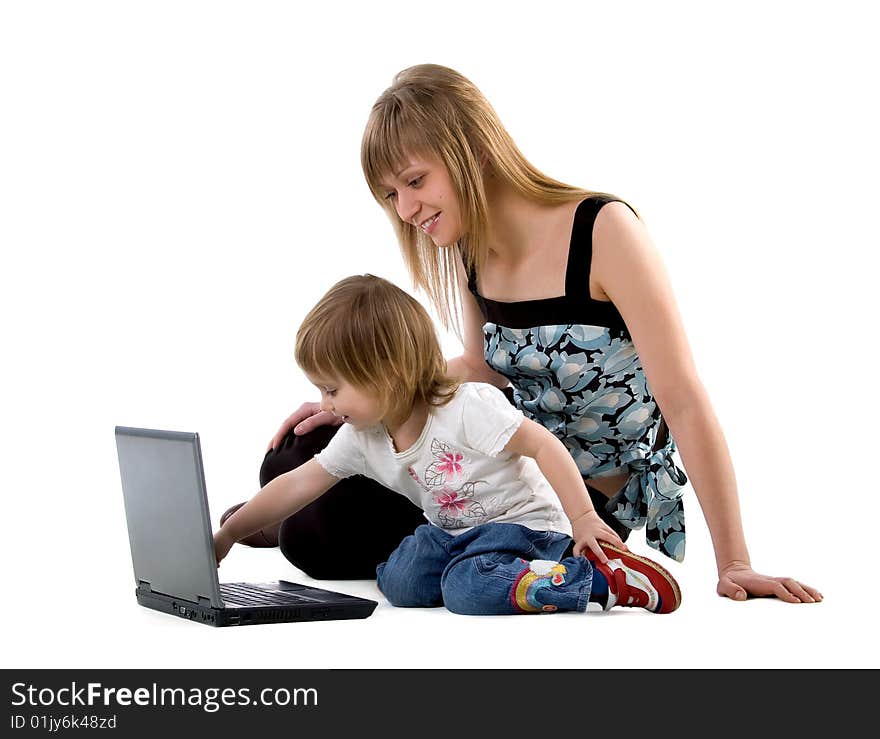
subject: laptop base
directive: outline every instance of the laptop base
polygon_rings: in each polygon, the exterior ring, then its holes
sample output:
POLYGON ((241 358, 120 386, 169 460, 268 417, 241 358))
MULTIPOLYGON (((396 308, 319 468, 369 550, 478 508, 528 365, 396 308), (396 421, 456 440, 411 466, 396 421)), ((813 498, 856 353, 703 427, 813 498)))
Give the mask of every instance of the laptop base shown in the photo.
POLYGON ((142 606, 188 620, 216 627, 254 625, 261 624, 327 620, 362 619, 369 617, 377 606, 377 602, 312 588, 307 590, 325 595, 328 601, 333 595, 336 602, 325 602, 308 604, 215 608, 208 603, 201 604, 137 588, 136 593, 137 602, 142 606))

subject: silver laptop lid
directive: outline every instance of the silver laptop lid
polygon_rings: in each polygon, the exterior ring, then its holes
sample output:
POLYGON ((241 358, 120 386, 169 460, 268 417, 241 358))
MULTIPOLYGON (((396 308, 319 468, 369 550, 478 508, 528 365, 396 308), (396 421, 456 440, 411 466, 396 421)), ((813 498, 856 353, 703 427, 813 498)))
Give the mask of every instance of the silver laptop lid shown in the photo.
POLYGON ((116 427, 115 432, 124 499, 124 503, 136 585, 143 586, 148 583, 151 591, 197 603, 206 599, 215 607, 224 607, 219 588, 200 446, 198 434, 122 427, 116 427))

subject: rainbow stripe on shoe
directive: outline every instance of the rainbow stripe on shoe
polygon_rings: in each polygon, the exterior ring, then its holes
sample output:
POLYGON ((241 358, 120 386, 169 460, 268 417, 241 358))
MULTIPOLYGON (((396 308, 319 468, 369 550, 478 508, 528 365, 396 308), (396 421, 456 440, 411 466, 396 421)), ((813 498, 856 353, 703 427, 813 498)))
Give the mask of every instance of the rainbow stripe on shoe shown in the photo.
POLYGON ((654 561, 604 542, 599 543, 609 560, 606 565, 598 561, 595 554, 588 550, 586 554, 593 567, 601 572, 607 578, 609 590, 608 597, 604 610, 608 610, 614 606, 641 607, 656 613, 671 613, 681 605, 681 592, 678 584, 671 574, 654 561))
POLYGON ((550 604, 542 604, 537 598, 537 594, 541 589, 564 584, 567 571, 564 565, 554 561, 536 560, 529 562, 521 560, 526 566, 513 583, 510 596, 513 607, 523 613, 556 612, 557 606, 550 604))

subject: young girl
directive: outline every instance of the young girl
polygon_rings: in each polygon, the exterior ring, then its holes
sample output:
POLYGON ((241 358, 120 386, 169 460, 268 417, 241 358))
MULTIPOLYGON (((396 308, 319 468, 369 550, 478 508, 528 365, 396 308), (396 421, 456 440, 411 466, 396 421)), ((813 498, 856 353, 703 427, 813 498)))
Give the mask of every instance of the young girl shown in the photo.
MULTIPOLYGON (((425 289, 446 321, 460 312, 464 353, 449 361, 449 372, 458 379, 512 387, 514 404, 560 439, 574 460, 602 517, 621 534, 645 526, 649 545, 678 560, 684 558, 684 511, 680 497, 688 479, 673 458, 677 445, 711 533, 718 573, 717 592, 726 597, 774 596, 791 603, 819 602, 820 592, 790 577, 769 577, 752 570, 741 521, 735 475, 724 436, 697 373, 664 267, 635 211, 612 196, 572 187, 547 177, 526 160, 479 89, 456 71, 437 65, 419 65, 400 72, 371 110, 362 142, 362 166, 373 196, 389 214, 417 286, 425 289)), ((306 528, 347 543, 360 536, 339 514, 339 500, 354 500, 386 513, 369 537, 386 548, 411 530, 413 518, 388 491, 337 489, 281 528, 281 548, 290 560, 316 570, 332 557, 338 542, 325 538, 322 546, 298 546, 289 533, 306 528)), ((260 478, 290 469, 326 441, 325 430, 314 434, 314 428, 337 422, 316 403, 305 403, 287 419, 270 444, 260 478)), ((347 577, 373 555, 365 541, 363 560, 338 561, 326 575, 347 577)), ((272 530, 268 543, 278 543, 278 530, 272 530)))
MULTIPOLYGON (((234 542, 297 512, 345 477, 364 475, 405 496, 421 508, 429 522, 418 527, 377 569, 378 587, 393 605, 407 607, 445 606, 453 612, 472 615, 584 611, 591 599, 604 605, 641 606, 652 612, 669 613, 680 605, 680 591, 674 579, 656 563, 630 553, 616 533, 596 513, 575 462, 558 438, 511 406, 499 389, 480 383, 457 384, 449 377, 429 315, 412 297, 385 280, 369 275, 348 278, 336 284, 309 313, 297 334, 295 359, 322 396, 322 409, 341 419, 344 425, 320 454, 297 468, 274 479, 251 500, 228 517, 214 537, 218 565, 234 542), (573 539, 573 556, 563 556, 573 539)), ((381 509, 358 524, 368 530, 381 522, 381 509)))

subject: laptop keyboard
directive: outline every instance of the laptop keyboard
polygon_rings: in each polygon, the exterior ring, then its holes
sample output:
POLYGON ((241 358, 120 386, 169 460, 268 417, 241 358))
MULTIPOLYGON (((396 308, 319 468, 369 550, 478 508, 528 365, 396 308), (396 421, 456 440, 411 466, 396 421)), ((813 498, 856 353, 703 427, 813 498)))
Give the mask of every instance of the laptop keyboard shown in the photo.
POLYGON ((249 606, 265 606, 313 603, 320 602, 313 598, 295 595, 286 591, 269 591, 244 583, 221 583, 220 590, 224 601, 228 600, 235 604, 249 606))

